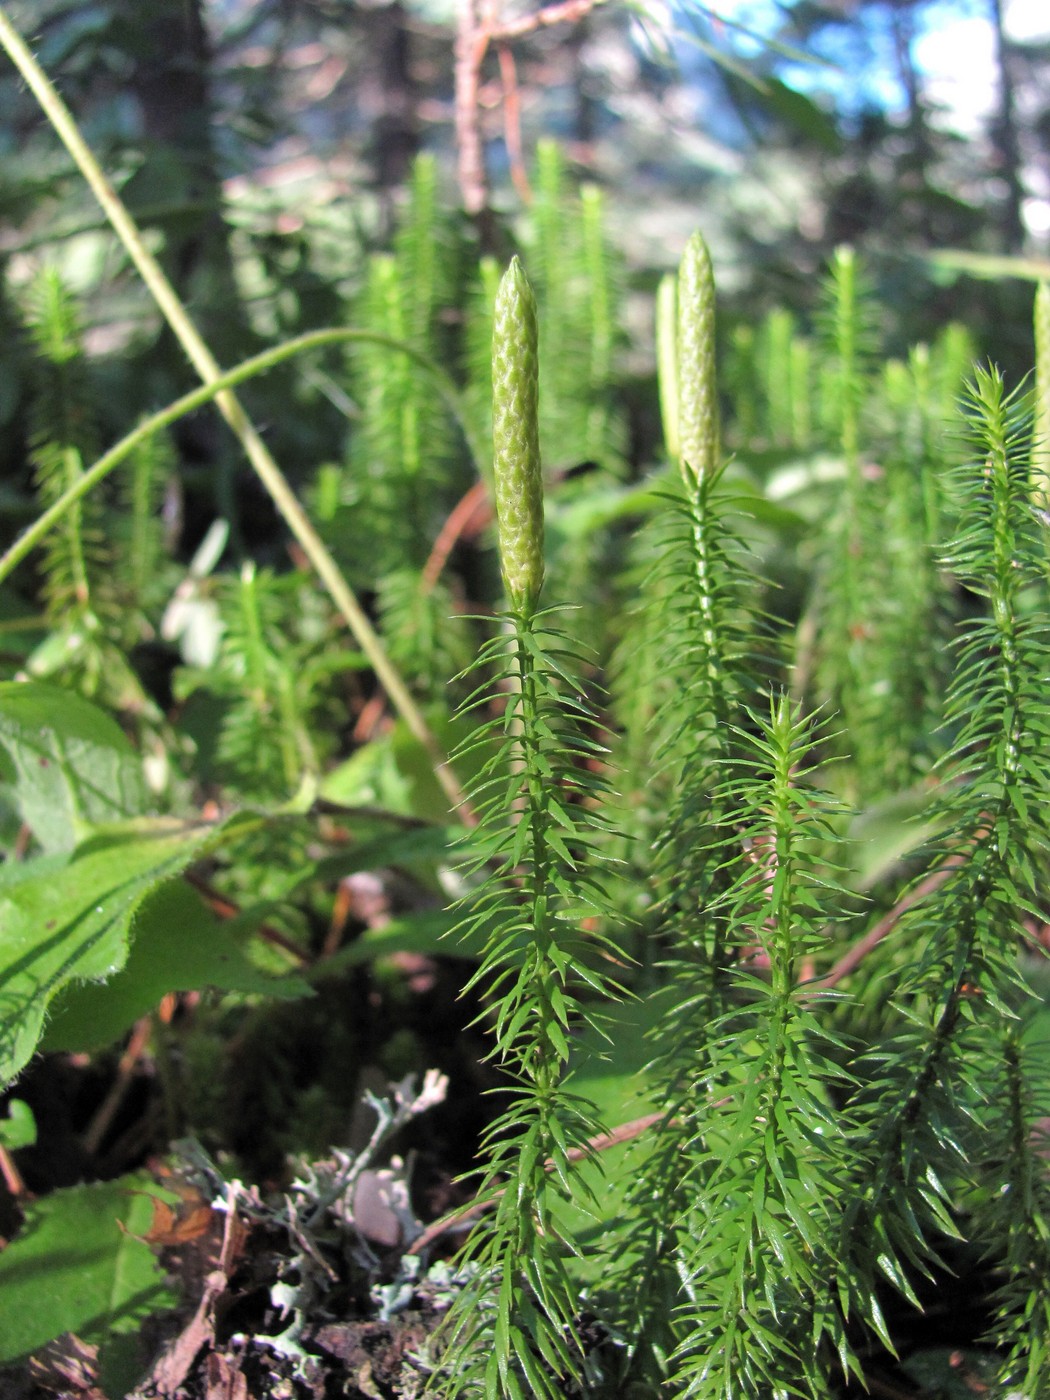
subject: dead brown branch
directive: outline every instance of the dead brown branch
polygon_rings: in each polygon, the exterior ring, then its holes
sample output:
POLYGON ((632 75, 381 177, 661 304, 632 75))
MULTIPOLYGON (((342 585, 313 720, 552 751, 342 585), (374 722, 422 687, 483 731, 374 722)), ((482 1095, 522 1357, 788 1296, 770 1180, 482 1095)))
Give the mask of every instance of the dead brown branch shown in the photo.
MULTIPOLYGON (((408 1247, 406 1254, 420 1254, 432 1243, 446 1233, 463 1226, 496 1203, 504 1193, 502 1189, 480 1200, 475 1200, 430 1224, 408 1247)), ((666 1119, 666 1114, 657 1112, 636 1119, 589 1139, 585 1146, 568 1150, 569 1162, 576 1162, 617 1145, 633 1140, 666 1119)), ((545 1170, 553 1171, 553 1163, 548 1159, 545 1163, 545 1170)))
POLYGON ((939 887, 966 858, 961 853, 948 858, 943 865, 933 872, 913 888, 837 961, 825 976, 808 985, 814 989, 823 990, 832 988, 854 971, 877 944, 888 935, 905 912, 939 887))
POLYGON ((480 22, 477 0, 460 0, 454 54, 455 96, 455 125, 458 177, 464 208, 469 216, 478 217, 486 207, 486 180, 480 126, 479 105, 480 72, 490 38, 480 22))
MULTIPOLYGON (((212 912, 222 919, 236 918, 241 913, 240 906, 214 888, 205 878, 190 870, 184 877, 202 896, 212 912)), ((310 960, 309 955, 292 940, 269 924, 258 925, 257 934, 266 942, 286 953, 298 966, 305 966, 310 960)))
POLYGON ((83 1145, 88 1154, 92 1156, 96 1154, 130 1087, 135 1070, 147 1047, 152 1030, 152 1018, 148 1014, 136 1022, 119 1062, 113 1083, 83 1135, 83 1145))
POLYGON ((481 132, 479 95, 482 64, 491 45, 499 46, 505 113, 505 130, 513 177, 520 192, 528 189, 519 182, 525 173, 521 153, 517 82, 511 54, 503 57, 504 47, 511 41, 555 25, 580 21, 603 0, 564 0, 502 24, 496 17, 496 0, 488 0, 483 9, 479 0, 459 0, 454 57, 455 91, 455 127, 459 186, 465 211, 475 219, 483 214, 487 205, 487 183, 481 132), (517 145, 517 158, 512 147, 512 141, 517 145))
POLYGON ((451 551, 462 536, 474 533, 490 518, 491 514, 486 483, 481 480, 474 483, 452 509, 439 531, 421 576, 422 590, 427 595, 434 588, 446 564, 451 551))
POLYGON ((510 48, 505 42, 499 42, 496 46, 501 81, 504 119, 504 135, 512 181, 519 195, 525 204, 531 203, 532 193, 525 168, 521 130, 521 104, 515 60, 510 48))
POLYGON ((501 42, 522 37, 541 29, 559 24, 579 21, 588 15, 603 0, 562 0, 562 3, 551 4, 532 14, 523 16, 492 29, 488 37, 492 42, 501 42))
POLYGON ((10 1152, 6 1147, 0 1144, 0 1175, 10 1195, 18 1200, 26 1194, 25 1184, 10 1152))

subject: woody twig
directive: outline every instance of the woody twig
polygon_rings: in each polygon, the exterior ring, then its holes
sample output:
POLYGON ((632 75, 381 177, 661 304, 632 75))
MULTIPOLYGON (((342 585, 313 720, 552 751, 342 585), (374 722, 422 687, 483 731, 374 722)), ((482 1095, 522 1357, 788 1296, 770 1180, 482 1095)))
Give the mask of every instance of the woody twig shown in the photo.
MULTIPOLYGON (((464 1226, 495 1204, 503 1194, 501 1190, 479 1200, 477 1199, 428 1225, 406 1250, 407 1254, 418 1255, 437 1239, 446 1233, 464 1226)), ((570 1148, 567 1155, 570 1162, 577 1162, 609 1148, 632 1140, 667 1120, 664 1113, 656 1112, 628 1122, 588 1140, 586 1147, 570 1148)), ((553 1163, 549 1160, 544 1164, 547 1171, 553 1170, 553 1163)))
POLYGON ((498 21, 495 0, 459 0, 455 51, 455 127, 458 158, 458 177, 464 209, 474 219, 482 215, 487 207, 487 184, 480 121, 481 70, 490 46, 499 48, 508 148, 513 170, 522 171, 517 83, 512 56, 506 46, 512 41, 547 27, 581 20, 603 0, 563 0, 504 23, 498 21), (517 157, 511 147, 512 141, 517 144, 517 157))

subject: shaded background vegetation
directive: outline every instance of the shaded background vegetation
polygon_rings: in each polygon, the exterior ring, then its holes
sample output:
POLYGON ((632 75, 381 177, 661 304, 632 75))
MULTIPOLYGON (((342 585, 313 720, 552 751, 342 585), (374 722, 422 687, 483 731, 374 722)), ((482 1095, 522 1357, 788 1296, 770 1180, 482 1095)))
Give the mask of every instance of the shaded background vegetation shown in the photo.
MULTIPOLYGON (((611 237, 624 254, 631 287, 652 290, 657 273, 674 265, 688 229, 702 223, 720 269, 721 285, 747 317, 770 302, 811 313, 816 279, 834 245, 847 240, 871 255, 902 345, 931 335, 949 318, 965 321, 1008 371, 1031 363, 1025 286, 1006 280, 989 285, 922 254, 952 248, 979 254, 1045 253, 1050 121, 1046 104, 1048 43, 1011 43, 992 4, 1000 86, 997 109, 969 131, 936 105, 917 57, 919 36, 961 7, 863 1, 826 7, 801 3, 739 16, 759 27, 763 42, 696 9, 636 15, 611 4, 514 41, 523 148, 528 158, 541 134, 563 141, 575 174, 599 182, 609 195, 611 237), (1043 212, 1026 238, 1025 194, 1043 212), (832 67, 801 63, 797 49, 832 67)), ((439 5, 171 0, 78 4, 36 0, 13 8, 131 209, 161 246, 164 264, 222 363, 230 363, 278 335, 337 321, 363 277, 364 255, 388 242, 410 162, 421 149, 437 154, 447 203, 457 202, 453 80, 454 12, 439 5)), ((32 259, 56 258, 88 300, 89 346, 111 363, 120 408, 134 412, 183 387, 182 367, 82 186, 13 73, 4 72, 0 212, 8 294, 24 281, 32 259)), ((280 458, 294 475, 332 453, 343 422, 319 389, 289 388, 288 411, 267 425, 280 458)), ((480 120, 495 207, 513 224, 524 207, 526 171, 509 158, 500 67, 491 53, 482 72, 480 120)), ((8 481, 18 479, 26 378, 16 346, 9 339, 1 410, 8 481)), ((225 443, 206 417, 182 433, 184 455, 225 486, 224 513, 233 516, 225 443)), ((631 365, 645 367, 649 332, 640 323, 631 365)), ((638 457, 650 449, 643 424, 638 457)))

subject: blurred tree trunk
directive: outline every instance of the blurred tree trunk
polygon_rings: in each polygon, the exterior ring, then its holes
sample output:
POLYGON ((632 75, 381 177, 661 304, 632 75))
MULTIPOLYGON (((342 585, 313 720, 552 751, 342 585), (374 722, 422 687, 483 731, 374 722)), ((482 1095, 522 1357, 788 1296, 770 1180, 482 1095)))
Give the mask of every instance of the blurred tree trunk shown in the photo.
POLYGON ((201 0, 113 0, 113 12, 134 36, 129 86, 136 99, 142 116, 144 137, 163 157, 173 185, 196 216, 189 215, 166 230, 166 263, 177 288, 185 295, 196 272, 207 263, 228 274, 230 267, 227 231, 222 216, 222 193, 216 148, 210 76, 211 57, 201 0))
POLYGON ((590 37, 590 18, 585 17, 569 31, 565 43, 569 56, 573 74, 574 108, 574 137, 581 145, 588 146, 595 140, 598 128, 599 104, 588 89, 588 74, 583 58, 584 49, 590 37))
POLYGON ((1024 187, 1022 177, 1023 162, 1017 115, 1015 83, 1012 68, 1012 48, 1004 32, 1002 0, 992 0, 991 14, 995 35, 995 50, 999 81, 999 100, 996 118, 992 125, 991 135, 997 158, 999 175, 1006 187, 1006 200, 1003 208, 1002 225, 1004 247, 1006 252, 1021 252, 1026 238, 1023 214, 1024 187))
MULTIPOLYGON (((134 176, 127 190, 130 206, 172 203, 180 210, 159 222, 165 241, 161 259, 167 273, 220 363, 235 363, 259 347, 238 295, 228 228, 223 211, 223 195, 212 84, 211 53, 202 0, 111 0, 113 16, 124 23, 131 63, 128 85, 140 108, 146 158, 142 171, 146 184, 138 193, 134 176)), ((241 493, 237 489, 238 454, 213 413, 207 412, 182 421, 175 435, 186 457, 212 466, 216 509, 229 520, 234 541, 240 541, 241 493)), ((158 364, 184 364, 184 354, 166 330, 153 352, 158 364)))
POLYGON ((420 145, 416 112, 418 95, 411 68, 411 37, 406 21, 406 12, 401 0, 393 0, 392 4, 358 13, 359 22, 364 21, 363 39, 368 44, 371 61, 359 97, 362 107, 369 115, 372 123, 371 154, 379 189, 388 190, 403 183, 420 145))
POLYGON ((927 109, 921 76, 914 57, 916 0, 891 0, 890 23, 898 77, 906 97, 909 148, 901 163, 901 180, 915 212, 917 229, 926 243, 935 244, 938 240, 935 217, 927 200, 921 196, 933 186, 931 171, 935 161, 935 148, 927 118, 927 109))
POLYGON ((916 165, 925 179, 925 172, 932 155, 932 145, 926 118, 926 108, 919 75, 914 59, 913 48, 915 33, 914 0, 894 0, 891 9, 891 22, 898 76, 906 94, 908 125, 916 165))

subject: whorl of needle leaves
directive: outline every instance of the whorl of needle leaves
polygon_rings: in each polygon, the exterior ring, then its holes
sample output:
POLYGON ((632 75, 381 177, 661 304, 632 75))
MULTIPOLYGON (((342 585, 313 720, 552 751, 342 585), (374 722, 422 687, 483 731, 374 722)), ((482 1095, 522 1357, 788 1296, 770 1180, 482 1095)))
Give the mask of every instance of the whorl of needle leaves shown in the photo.
POLYGON ((514 256, 499 285, 494 312, 492 355, 494 480, 499 543, 503 573, 511 608, 526 615, 536 608, 543 581, 543 497, 538 431, 538 334, 535 297, 518 258, 514 256))
POLYGON ((715 289, 711 260, 704 238, 697 231, 689 239, 680 264, 678 283, 678 382, 679 402, 678 425, 680 458, 683 471, 696 479, 717 470, 719 455, 719 420, 715 363, 715 289))

